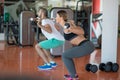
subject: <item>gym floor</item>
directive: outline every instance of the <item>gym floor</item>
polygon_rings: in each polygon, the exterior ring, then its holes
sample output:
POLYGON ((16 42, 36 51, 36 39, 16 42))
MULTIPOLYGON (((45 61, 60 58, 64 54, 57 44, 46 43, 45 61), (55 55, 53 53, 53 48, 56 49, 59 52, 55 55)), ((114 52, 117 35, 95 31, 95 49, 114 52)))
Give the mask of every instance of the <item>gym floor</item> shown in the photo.
MULTIPOLYGON (((62 62, 61 57, 55 57, 54 59, 58 64, 59 65, 55 68, 51 70, 47 71, 41 71, 37 69, 38 64, 39 65, 42 65, 43 63, 42 59, 38 56, 35 50, 34 45, 33 47, 31 46, 22 47, 16 46, 10 46, 8 45, 4 42, 0 42, 0 80, 18 80, 19 77, 19 80, 64 80, 63 75, 68 73, 62 62)), ((89 62, 89 56, 85 56, 77 59, 74 59, 78 75, 79 75, 80 80, 120 80, 120 70, 117 72, 106 72, 100 71, 100 70, 95 73, 89 72, 88 73, 85 69, 85 65, 89 62)), ((95 53, 96 53, 95 61, 96 63, 100 63, 101 54, 101 50, 100 49, 96 49, 95 53)), ((118 52, 118 56, 117 61, 120 66, 120 37, 118 40, 118 49, 117 47, 118 52)))

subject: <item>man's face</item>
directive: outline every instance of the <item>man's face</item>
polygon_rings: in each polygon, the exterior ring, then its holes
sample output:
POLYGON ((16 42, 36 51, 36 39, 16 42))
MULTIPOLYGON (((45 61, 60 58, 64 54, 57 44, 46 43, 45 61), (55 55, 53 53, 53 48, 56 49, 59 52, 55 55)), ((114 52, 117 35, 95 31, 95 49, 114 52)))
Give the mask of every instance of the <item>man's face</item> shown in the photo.
POLYGON ((39 10, 37 14, 39 18, 40 17, 41 19, 42 15, 42 10, 39 10))

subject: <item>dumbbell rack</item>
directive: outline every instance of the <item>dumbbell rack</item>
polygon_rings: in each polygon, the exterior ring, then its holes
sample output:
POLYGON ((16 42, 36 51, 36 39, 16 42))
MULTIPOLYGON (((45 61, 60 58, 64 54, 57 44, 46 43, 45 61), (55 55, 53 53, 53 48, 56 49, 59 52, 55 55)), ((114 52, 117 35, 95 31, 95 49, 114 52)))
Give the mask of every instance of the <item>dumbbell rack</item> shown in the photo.
POLYGON ((102 27, 102 41, 101 56, 101 62, 100 64, 98 63, 95 64, 93 61, 93 57, 95 60, 95 53, 92 53, 90 57, 91 57, 90 60, 90 64, 87 64, 86 66, 86 70, 88 71, 92 70, 93 73, 97 72, 97 68, 98 69, 102 71, 109 72, 113 71, 111 72, 117 72, 119 68, 119 65, 117 63, 117 43, 118 27, 118 15, 117 17, 118 13, 118 0, 116 0, 114 3, 114 0, 109 0, 109 5, 108 2, 105 0, 103 0, 103 10, 102 14, 103 12, 102 20, 103 18, 102 27), (91 64, 94 64, 94 66, 92 65, 91 67, 91 64), (113 11, 115 12, 110 12, 113 11), (109 10, 108 8, 109 6, 109 10))
POLYGON ((110 71, 117 72, 119 68, 119 65, 117 63, 117 39, 118 35, 117 37, 118 33, 118 15, 117 17, 118 13, 118 0, 109 0, 109 6, 108 3, 106 0, 103 0, 103 22, 102 26, 103 24, 102 33, 102 48, 101 52, 102 50, 101 54, 102 52, 101 57, 101 62, 99 66, 99 69, 103 71, 110 72, 110 71), (107 8, 108 6, 109 8, 109 9, 107 8), (110 12, 113 11, 115 12, 110 12))

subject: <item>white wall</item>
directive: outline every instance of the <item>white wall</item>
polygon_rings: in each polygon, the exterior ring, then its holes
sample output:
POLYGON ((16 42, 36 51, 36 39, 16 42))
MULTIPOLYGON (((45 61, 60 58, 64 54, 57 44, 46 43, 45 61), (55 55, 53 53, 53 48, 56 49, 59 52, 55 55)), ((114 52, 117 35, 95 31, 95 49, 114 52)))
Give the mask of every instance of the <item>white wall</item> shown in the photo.
POLYGON ((48 6, 52 5, 52 7, 62 7, 64 3, 64 1, 62 0, 48 0, 48 6))

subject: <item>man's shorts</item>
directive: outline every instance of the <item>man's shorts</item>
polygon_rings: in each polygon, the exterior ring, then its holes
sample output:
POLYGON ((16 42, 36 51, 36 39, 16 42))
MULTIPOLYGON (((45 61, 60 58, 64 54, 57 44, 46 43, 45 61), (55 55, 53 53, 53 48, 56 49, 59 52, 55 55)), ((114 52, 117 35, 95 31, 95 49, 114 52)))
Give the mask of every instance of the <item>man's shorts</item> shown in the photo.
POLYGON ((58 47, 63 45, 64 43, 64 41, 55 39, 56 38, 51 38, 53 39, 45 40, 43 41, 38 43, 39 46, 44 49, 49 49, 58 47))

